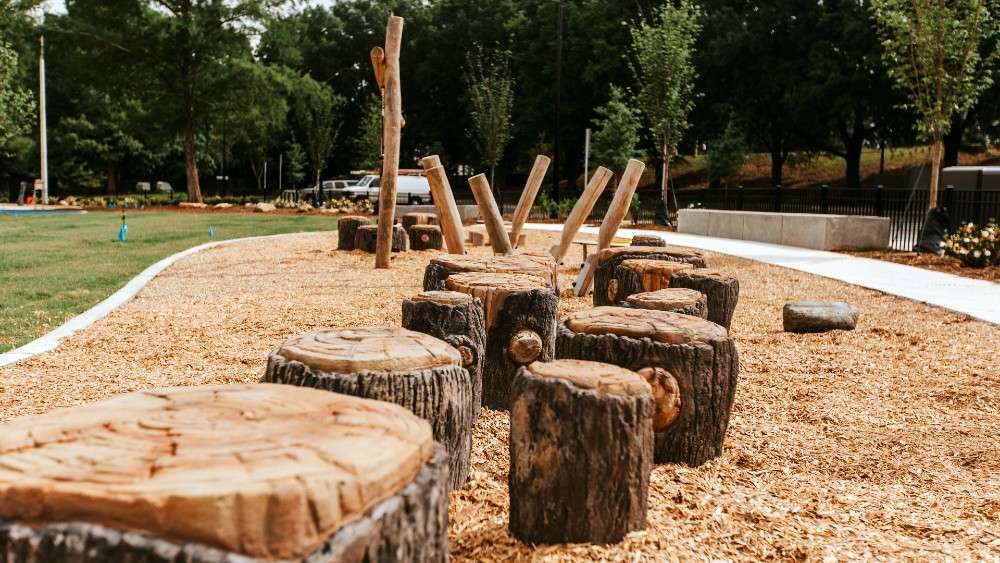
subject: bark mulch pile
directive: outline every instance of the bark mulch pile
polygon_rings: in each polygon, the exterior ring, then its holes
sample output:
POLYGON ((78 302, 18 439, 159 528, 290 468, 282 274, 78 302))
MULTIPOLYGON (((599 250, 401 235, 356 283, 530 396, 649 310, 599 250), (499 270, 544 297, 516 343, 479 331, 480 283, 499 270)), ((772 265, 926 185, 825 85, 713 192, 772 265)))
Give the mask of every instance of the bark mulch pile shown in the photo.
MULTIPOLYGON (((718 255, 708 255, 710 265, 739 276, 743 291, 731 332, 741 347, 742 369, 724 456, 697 469, 665 464, 654 468, 650 489, 648 529, 611 546, 568 545, 528 546, 515 541, 507 532, 507 413, 485 410, 475 429, 472 474, 468 486, 452 494, 450 546, 454 560, 544 559, 549 560, 857 559, 993 560, 1000 555, 1000 328, 938 309, 799 272, 718 255), (789 300, 832 299, 854 303, 863 309, 857 331, 811 335, 790 335, 781 331, 781 306, 789 300)), ((198 254, 171 267, 126 305, 89 329, 65 341, 59 350, 0 370, 0 421, 148 387, 259 381, 270 349, 288 336, 324 327, 399 324, 401 299, 419 291, 423 269, 433 252, 396 254, 392 271, 374 271, 372 255, 334 252, 335 232, 224 246, 198 254)), ((564 269, 562 313, 589 306, 567 293, 576 263, 564 269)), ((555 236, 531 233, 530 248, 548 249, 555 236)))

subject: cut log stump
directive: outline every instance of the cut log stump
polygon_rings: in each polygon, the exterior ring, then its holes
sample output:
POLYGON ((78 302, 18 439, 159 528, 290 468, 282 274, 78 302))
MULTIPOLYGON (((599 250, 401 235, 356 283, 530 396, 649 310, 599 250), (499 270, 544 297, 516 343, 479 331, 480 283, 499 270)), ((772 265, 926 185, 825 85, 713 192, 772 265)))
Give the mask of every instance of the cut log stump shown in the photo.
POLYGON ((562 543, 566 542, 617 543, 629 532, 645 529, 648 487, 653 459, 653 419, 654 405, 650 385, 636 373, 613 365, 575 360, 558 360, 550 363, 536 362, 520 369, 513 383, 510 424, 510 470, 509 474, 510 514, 509 527, 512 535, 528 543, 562 543))
POLYGON ((423 284, 424 291, 445 290, 447 278, 453 274, 467 272, 480 272, 510 274, 525 274, 535 276, 544 280, 546 284, 558 293, 558 272, 556 262, 548 255, 519 253, 513 255, 484 257, 478 256, 447 254, 433 258, 425 269, 423 284))
POLYGON ((202 563, 283 561, 447 561, 447 454, 433 442, 429 424, 396 405, 308 389, 275 385, 223 385, 149 390, 14 421, 0 427, 0 561, 11 563, 54 563, 179 562, 202 563))
POLYGON ((666 241, 661 237, 653 235, 635 235, 632 239, 630 245, 633 246, 642 246, 663 247, 667 246, 666 241))
POLYGON ((632 293, 654 291, 668 286, 649 285, 656 280, 676 272, 661 268, 662 273, 657 273, 658 266, 651 266, 647 269, 637 266, 635 262, 643 260, 689 264, 696 268, 706 267, 702 252, 690 249, 668 246, 659 247, 643 246, 630 246, 610 248, 602 251, 597 255, 594 282, 593 302, 595 306, 614 305, 623 301, 632 293), (625 261, 630 261, 632 273, 622 272, 622 266, 625 261), (630 276, 625 281, 624 276, 630 276), (624 281, 627 287, 622 287, 624 281))
POLYGON ((339 219, 338 224, 338 249, 347 251, 356 249, 355 242, 357 231, 360 226, 369 224, 370 222, 368 218, 361 216, 346 216, 339 219))
POLYGON ((739 282, 737 278, 722 273, 712 269, 699 268, 679 272, 671 278, 671 287, 686 288, 697 290, 706 295, 708 308, 707 319, 728 329, 730 328, 739 297, 739 282))
POLYGON ((739 370, 738 349, 721 326, 696 317, 661 311, 614 307, 598 307, 570 314, 558 328, 557 357, 611 363, 637 372, 651 383, 657 402, 655 459, 656 463, 677 462, 698 466, 720 455, 729 420, 739 370))
POLYGON ((408 229, 410 248, 415 251, 424 250, 441 250, 444 245, 443 235, 438 225, 430 225, 418 224, 412 226, 408 229))
POLYGON ((473 399, 475 392, 469 373, 463 367, 460 352, 443 341, 428 335, 400 328, 392 327, 331 330, 311 333, 286 340, 269 355, 264 381, 315 388, 394 403, 403 406, 430 423, 435 438, 449 454, 449 483, 454 490, 462 487, 468 475, 471 444, 471 428, 474 416, 473 399))
POLYGON ((449 291, 428 291, 419 294, 412 298, 404 300, 402 306, 402 326, 407 329, 427 334, 444 341, 456 348, 462 356, 462 364, 469 373, 473 388, 473 403, 474 419, 478 418, 482 399, 482 373, 486 341, 484 308, 482 302, 473 296, 462 293, 449 291))
POLYGON ((685 288, 669 288, 651 292, 631 294, 626 301, 627 305, 634 308, 667 311, 703 318, 707 318, 707 297, 699 291, 685 288))
POLYGON ((420 213, 412 212, 401 215, 401 223, 404 229, 409 232, 411 227, 415 225, 437 225, 437 218, 435 214, 429 213, 420 213))
POLYGON ((447 279, 447 289, 471 295, 481 300, 485 310, 486 344, 483 368, 483 405, 498 410, 509 409, 511 383, 519 368, 537 361, 551 361, 554 357, 555 335, 558 311, 558 297, 552 288, 541 278, 525 274, 510 274, 483 272, 468 272, 451 275, 447 279))
MULTIPOLYGON (((377 225, 360 225, 356 231, 355 244, 356 249, 371 253, 375 253, 378 229, 377 225)), ((398 224, 393 226, 391 246, 391 252, 405 252, 407 248, 407 236, 405 230, 398 224)))
MULTIPOLYGON (((605 304, 615 304, 624 303, 633 294, 659 291, 670 287, 670 281, 675 273, 695 267, 688 263, 663 260, 629 259, 621 262, 617 268, 610 268, 605 272, 611 277, 606 282, 602 279, 601 287, 606 287, 606 294, 601 302, 605 304)), ((595 294, 594 301, 599 301, 595 294)))

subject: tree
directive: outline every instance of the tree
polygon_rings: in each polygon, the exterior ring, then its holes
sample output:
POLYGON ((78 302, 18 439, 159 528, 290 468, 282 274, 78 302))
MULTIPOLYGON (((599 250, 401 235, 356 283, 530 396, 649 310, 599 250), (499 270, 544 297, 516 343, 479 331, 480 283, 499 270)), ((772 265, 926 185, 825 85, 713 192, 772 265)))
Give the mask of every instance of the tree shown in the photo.
POLYGON ((514 100, 514 82, 510 72, 509 62, 510 54, 503 51, 485 52, 481 47, 467 58, 467 95, 473 127, 471 134, 478 148, 482 160, 490 169, 490 184, 499 195, 495 181, 495 169, 502 157, 511 136, 511 117, 514 100))
POLYGON ((294 75, 285 69, 250 61, 236 61, 236 65, 242 67, 240 72, 236 73, 231 95, 228 96, 224 111, 234 119, 231 123, 234 139, 242 154, 246 156, 257 185, 258 192, 263 192, 265 164, 270 151, 277 145, 279 137, 286 127, 289 109, 287 101, 291 89, 296 83, 294 75))
POLYGON ((998 22, 990 11, 993 3, 988 0, 873 0, 871 4, 872 13, 880 28, 887 66, 898 87, 908 93, 909 100, 906 106, 914 109, 919 117, 917 124, 919 132, 932 141, 932 168, 928 210, 936 209, 943 137, 949 132, 954 114, 964 115, 992 81, 990 74, 979 70, 991 64, 996 55, 996 44, 985 54, 980 53, 980 40, 996 34, 998 22))
POLYGON ((296 188, 306 178, 306 167, 307 165, 305 152, 300 144, 296 142, 292 142, 288 147, 286 154, 285 174, 292 188, 296 188))
MULTIPOLYGON (((302 140, 313 174, 316 186, 321 186, 320 177, 335 144, 339 128, 338 113, 344 104, 344 99, 334 93, 330 87, 314 80, 308 76, 302 76, 294 88, 292 113, 298 136, 302 140)), ((317 196, 322 199, 322 189, 317 196)))
POLYGON ((723 183, 727 188, 732 183, 738 182, 746 156, 747 151, 743 134, 739 129, 733 118, 731 117, 721 137, 709 143, 706 158, 706 168, 709 180, 713 184, 723 183))
POLYGON ((653 22, 644 22, 631 31, 635 61, 632 69, 639 84, 638 102, 645 116, 663 163, 661 191, 663 202, 667 205, 670 160, 677 150, 677 146, 690 125, 689 116, 694 106, 695 98, 694 86, 698 76, 693 60, 695 43, 702 29, 700 21, 702 14, 700 7, 689 0, 681 0, 677 6, 668 3, 659 9, 653 22))
POLYGON ((34 98, 30 92, 19 87, 17 80, 18 56, 11 46, 0 40, 0 153, 6 153, 8 145, 13 139, 26 134, 31 130, 35 113, 34 98))
POLYGON ((371 95, 365 102, 363 108, 363 116, 355 137, 356 165, 363 169, 375 169, 380 167, 382 152, 382 136, 383 132, 382 119, 382 102, 377 96, 371 95))
POLYGON ((609 101, 594 111, 598 116, 593 122, 596 129, 592 138, 592 154, 595 161, 620 171, 624 169, 629 159, 639 156, 638 146, 640 139, 641 124, 639 114, 632 106, 629 98, 622 89, 612 85, 609 101))

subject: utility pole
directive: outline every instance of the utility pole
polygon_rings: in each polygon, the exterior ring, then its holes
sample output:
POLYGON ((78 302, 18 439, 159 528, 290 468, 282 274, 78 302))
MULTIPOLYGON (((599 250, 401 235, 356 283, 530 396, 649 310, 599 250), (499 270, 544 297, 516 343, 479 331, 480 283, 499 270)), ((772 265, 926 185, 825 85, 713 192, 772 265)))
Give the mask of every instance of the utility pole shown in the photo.
POLYGON ((39 114, 40 136, 39 144, 40 148, 40 163, 42 186, 42 203, 46 206, 49 202, 49 182, 48 169, 47 136, 46 99, 45 79, 44 36, 40 36, 39 69, 39 97, 40 109, 39 114))
POLYGON ((283 152, 279 154, 279 191, 278 189, 279 195, 283 193, 283 152))
POLYGON ((555 129, 553 164, 554 199, 558 202, 560 198, 560 134, 561 122, 560 118, 561 108, 561 87, 564 14, 565 5, 564 0, 558 0, 557 31, 556 60, 556 74, 555 129))
POLYGON ((591 130, 588 126, 585 131, 585 143, 584 166, 584 186, 587 186, 589 182, 589 156, 590 150, 591 130))

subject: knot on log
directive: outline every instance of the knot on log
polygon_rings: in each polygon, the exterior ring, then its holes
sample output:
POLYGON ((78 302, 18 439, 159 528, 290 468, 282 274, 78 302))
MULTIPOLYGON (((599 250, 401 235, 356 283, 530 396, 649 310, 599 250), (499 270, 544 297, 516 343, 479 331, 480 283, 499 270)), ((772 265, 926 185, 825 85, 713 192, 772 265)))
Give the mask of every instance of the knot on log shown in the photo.
POLYGON ((652 393, 656 406, 653 421, 654 430, 658 431, 666 429, 676 421, 680 413, 682 400, 680 388, 675 377, 665 369, 657 367, 651 367, 638 370, 638 374, 643 377, 652 389, 652 393))
POLYGON ((608 301, 612 303, 617 302, 617 297, 619 290, 619 283, 617 279, 613 279, 608 282, 607 293, 608 301))
POLYGON ((475 360, 474 354, 471 349, 467 346, 458 346, 457 348, 462 358, 462 364, 464 367, 468 367, 472 365, 475 360))
POLYGON ((520 330, 512 336, 509 346, 509 353, 512 359, 517 363, 521 365, 526 365, 535 361, 540 355, 542 350, 543 344, 541 337, 535 332, 530 330, 520 330))

